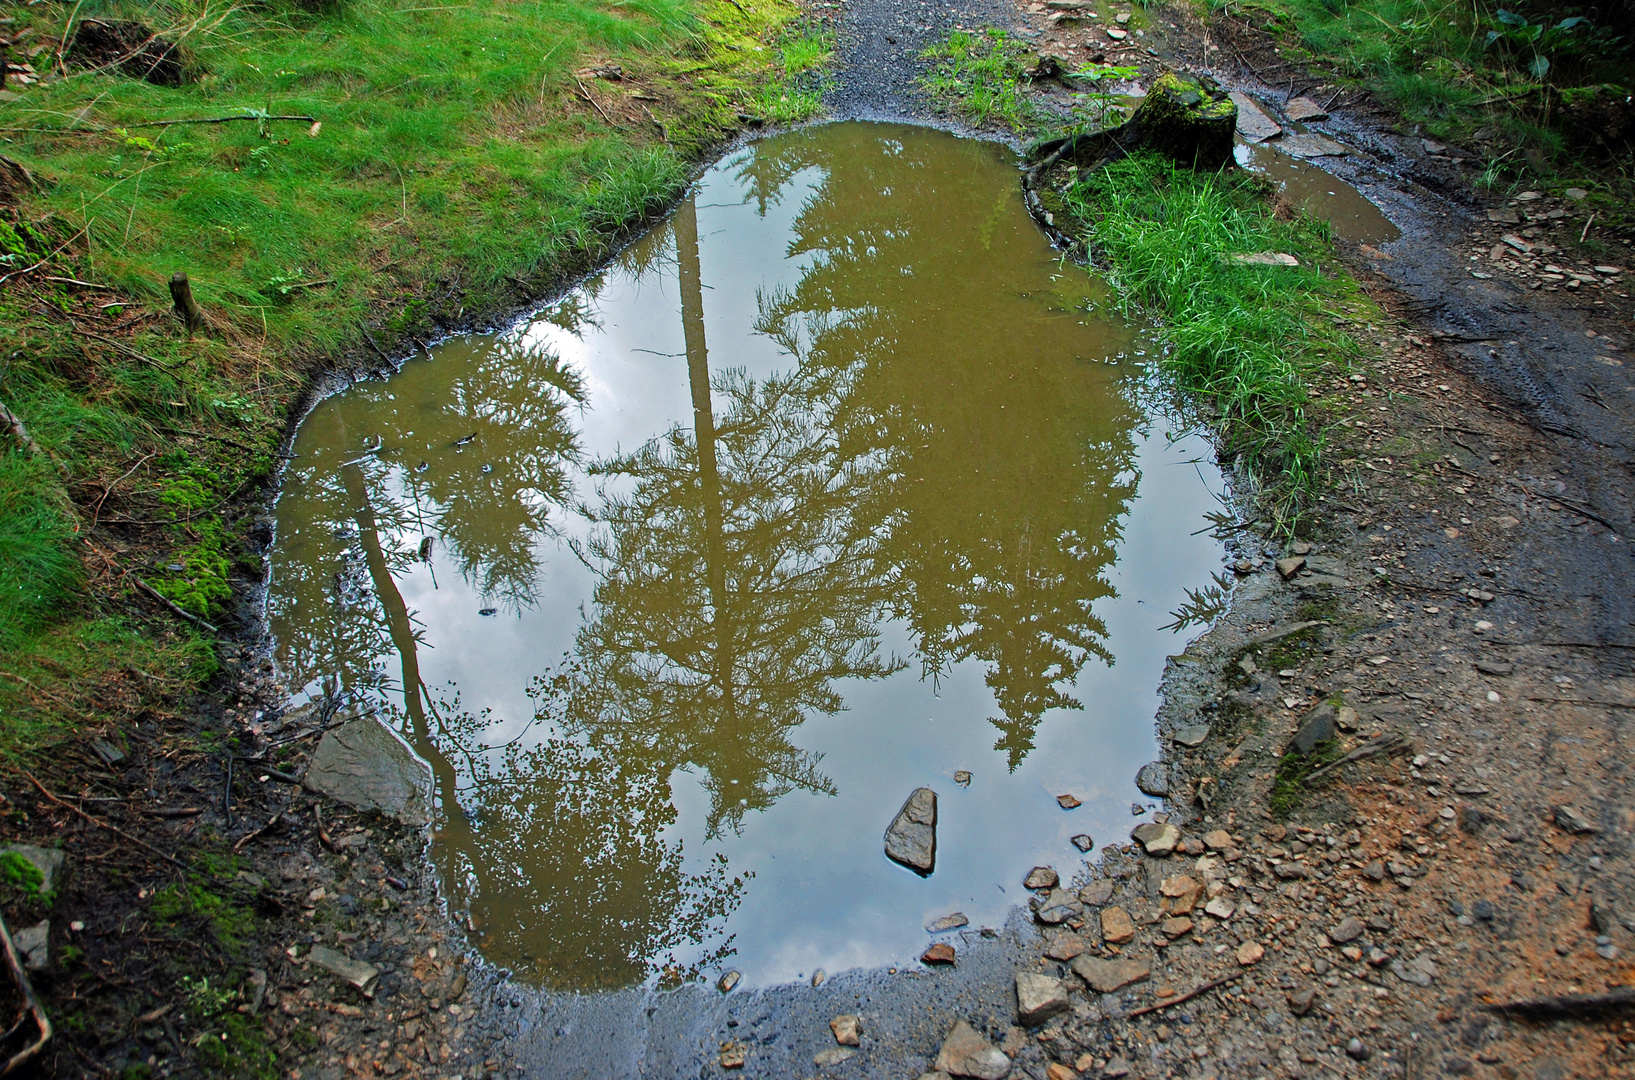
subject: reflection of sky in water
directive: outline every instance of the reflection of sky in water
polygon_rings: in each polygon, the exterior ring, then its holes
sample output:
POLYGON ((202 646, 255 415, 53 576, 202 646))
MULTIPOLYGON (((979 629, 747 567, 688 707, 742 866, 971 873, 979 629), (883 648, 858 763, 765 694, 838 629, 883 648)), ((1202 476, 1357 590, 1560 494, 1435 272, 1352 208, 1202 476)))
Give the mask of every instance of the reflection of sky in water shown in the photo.
MULTIPOLYGON (((909 662, 890 678, 839 680, 844 712, 811 717, 781 735, 814 756, 838 794, 792 789, 714 838, 705 834, 713 796, 704 769, 689 763, 643 781, 676 811, 652 838, 680 849, 682 871, 704 878, 724 855, 727 876, 748 879, 715 936, 677 951, 684 965, 733 936, 731 964, 757 983, 908 959, 925 945, 921 921, 957 910, 992 926, 1023 896, 1019 879, 1036 862, 1070 868, 1079 859, 1068 838, 1088 831, 1100 845, 1128 831, 1135 769, 1156 755, 1152 723, 1163 660, 1181 641, 1158 628, 1219 563, 1219 547, 1199 531, 1218 480, 1197 437, 1167 445, 1160 424, 1095 431, 1094 439, 1130 442, 1118 483, 1140 478, 1133 501, 1115 501, 1117 561, 1100 572, 1113 592, 1094 601, 1114 665, 1091 658, 1065 687, 1085 708, 1047 710, 1013 771, 989 720, 1000 712, 980 659, 959 660, 935 683, 921 678, 914 634, 901 620, 881 625, 880 654, 909 662), (923 783, 941 797, 937 872, 923 880, 883 859, 880 835, 908 792, 923 783), (1086 805, 1063 813, 1053 797, 1068 790, 1086 805), (968 790, 951 780, 961 768, 974 774, 968 790)), ((733 407, 719 380, 731 368, 760 380, 791 369, 791 356, 754 325, 769 297, 796 291, 896 243, 951 254, 952 262, 915 262, 903 278, 969 271, 991 312, 906 310, 883 377, 922 386, 929 378, 892 372, 932 348, 948 352, 948 368, 929 367, 930 394, 993 396, 943 411, 946 439, 971 440, 971 462, 1004 472, 988 443, 1051 437, 1055 401, 1038 414, 1005 415, 997 409, 1041 406, 1040 394, 1006 397, 991 364, 1021 374, 1042 350, 1068 353, 1036 362, 1086 395, 1105 395, 1105 418, 1132 414, 1119 369, 1080 363, 1141 347, 1122 326, 1042 315, 1041 300, 1068 280, 1022 210, 1006 152, 932 132, 840 125, 770 141, 707 173, 696 195, 699 264, 717 424, 733 407), (880 153, 910 157, 919 172, 893 173, 893 186, 846 190, 863 221, 898 202, 975 189, 980 197, 911 219, 918 234, 875 228, 850 252, 790 254, 828 185, 841 186, 851 159, 880 153), (739 167, 803 138, 822 151, 788 175, 762 213, 739 167), (968 263, 972 217, 998 268, 968 263), (992 431, 958 425, 1003 416, 992 431)), ((508 610, 461 578, 461 553, 443 536, 429 565, 410 558, 435 507, 415 504, 415 459, 427 454, 433 478, 453 459, 475 465, 492 439, 451 451, 447 442, 468 432, 438 418, 450 374, 470 360, 457 339, 383 384, 365 384, 322 404, 303 428, 281 506, 270 608, 282 663, 310 687, 334 666, 325 646, 374 609, 366 599, 340 610, 329 598, 331 568, 354 541, 335 539, 336 491, 327 471, 355 456, 371 417, 399 425, 372 471, 370 495, 395 587, 419 631, 419 676, 444 706, 456 685, 462 710, 484 717, 483 742, 532 744, 552 731, 531 721, 530 680, 557 668, 596 609, 586 544, 599 530, 580 515, 549 508, 556 535, 535 535, 534 605, 508 610)), ((583 402, 564 413, 586 463, 633 451, 677 424, 691 434, 693 416, 673 231, 654 233, 583 293, 588 317, 573 332, 543 317, 491 339, 530 353, 555 353, 583 382, 583 402)), ((529 919, 545 925, 561 913, 529 911, 526 884, 475 874, 485 892, 473 900, 491 940, 527 941, 529 919)), ((572 985, 573 930, 555 926, 539 951, 556 959, 544 981, 572 985)), ((571 505, 637 489, 630 476, 603 483, 570 465, 571 505)), ((462 907, 463 858, 475 857, 445 830, 437 856, 462 907)), ((892 284, 876 282, 877 294, 833 299, 839 312, 903 302, 892 284)), ((552 867, 594 904, 619 881, 574 881, 572 867, 552 867)), ((461 797, 481 838, 491 806, 469 789, 461 797)), ((400 668, 388 637, 374 659, 396 692, 400 668)), ((830 232, 844 229, 848 207, 828 207, 830 232)), ((1073 403, 1092 426, 1099 422, 1090 398, 1073 403)), ((929 458, 932 469, 960 467, 958 455, 929 458)), ((529 976, 515 955, 490 953, 529 976)))

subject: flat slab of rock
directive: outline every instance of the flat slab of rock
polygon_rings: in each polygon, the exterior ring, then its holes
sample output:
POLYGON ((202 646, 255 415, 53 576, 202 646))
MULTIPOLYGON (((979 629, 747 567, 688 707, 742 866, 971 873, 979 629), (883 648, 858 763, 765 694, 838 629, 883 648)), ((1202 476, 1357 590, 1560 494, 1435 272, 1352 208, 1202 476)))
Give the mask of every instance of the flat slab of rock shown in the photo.
POLYGON ((1070 1006, 1066 985, 1060 979, 1036 973, 1020 972, 1015 977, 1019 1022, 1024 1026, 1037 1026, 1049 1018, 1067 1010, 1070 1006))
POLYGON ((1148 980, 1150 976, 1150 966, 1145 962, 1124 958, 1110 960, 1086 955, 1082 955, 1071 962, 1071 968, 1097 993, 1111 993, 1130 985, 1148 980))
POLYGON ((1288 102, 1284 111, 1291 121, 1301 123, 1310 122, 1327 119, 1329 114, 1315 101, 1306 97, 1296 97, 1288 102))
POLYGON ((1198 724, 1182 727, 1176 731, 1173 738, 1176 743, 1189 748, 1195 748, 1203 743, 1208 737, 1210 730, 1208 724, 1198 724))
POLYGON ((819 1052, 813 1058, 813 1064, 821 1068, 841 1064, 858 1054, 858 1050, 850 1045, 833 1047, 819 1052))
POLYGON ((935 862, 937 807, 937 796, 930 788, 920 787, 911 793, 887 829, 884 839, 887 857, 923 876, 933 873, 935 862))
POLYGON ((431 823, 433 802, 433 775, 430 765, 415 752, 403 738, 371 714, 340 725, 325 734, 313 756, 304 781, 306 787, 359 809, 378 811, 408 825, 419 828, 431 823))
POLYGON ((1157 857, 1169 856, 1181 844, 1181 833, 1177 827, 1168 823, 1149 822, 1136 826, 1131 832, 1131 838, 1142 845, 1147 854, 1157 857))
POLYGON ((924 924, 924 929, 932 933, 938 933, 960 928, 969 924, 969 919, 961 912, 955 912, 930 921, 924 924))
POLYGON ((1280 149, 1297 157, 1306 158, 1325 156, 1347 156, 1350 150, 1342 144, 1322 136, 1313 134, 1294 134, 1281 137, 1277 142, 1280 149))
POLYGON ((1067 932, 1060 932, 1050 938, 1043 954, 1048 958, 1062 962, 1068 962, 1087 951, 1089 944, 1081 935, 1067 932))
POLYGON ((1099 916, 1103 939, 1110 944, 1122 944, 1134 939, 1135 927, 1132 919, 1122 907, 1113 906, 1102 909, 1099 916))
POLYGON ((979 1080, 1000 1080, 1010 1072, 1011 1062, 1008 1057, 966 1022, 961 1020, 954 1025, 940 1050, 934 1065, 935 1070, 953 1076, 975 1077, 979 1080))
POLYGON ((1087 905, 1098 906, 1105 904, 1111 898, 1113 891, 1113 881, 1106 879, 1101 879, 1084 886, 1079 892, 1079 899, 1087 905))
POLYGON ((1229 96, 1237 106, 1237 132, 1246 142, 1257 143, 1280 134, 1283 129, 1253 98, 1241 92, 1232 92, 1229 96))
POLYGON ((1064 889, 1056 888, 1040 901, 1035 911, 1036 917, 1040 922, 1049 925, 1059 924, 1083 914, 1083 906, 1074 892, 1064 889))
POLYGON ((381 972, 374 965, 353 959, 335 950, 321 946, 314 946, 309 956, 311 963, 341 978, 366 995, 372 995, 381 972))

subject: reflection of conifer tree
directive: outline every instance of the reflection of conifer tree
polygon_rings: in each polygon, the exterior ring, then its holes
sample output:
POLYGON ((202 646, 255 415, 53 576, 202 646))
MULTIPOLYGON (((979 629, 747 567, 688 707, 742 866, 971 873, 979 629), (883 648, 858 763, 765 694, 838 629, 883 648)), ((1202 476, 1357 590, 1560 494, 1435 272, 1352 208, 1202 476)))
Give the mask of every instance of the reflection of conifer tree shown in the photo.
POLYGON ((856 529, 851 512, 877 477, 860 462, 838 454, 832 424, 837 382, 800 371, 761 383, 733 374, 716 382, 729 407, 716 426, 708 370, 693 207, 689 202, 678 212, 674 226, 694 417, 692 437, 679 427, 631 454, 596 466, 598 475, 634 479, 633 492, 603 498, 598 517, 604 527, 587 550, 601 577, 595 593, 595 617, 580 634, 580 684, 569 720, 593 738, 667 755, 671 766, 703 768, 712 798, 708 829, 737 828, 747 810, 768 806, 794 788, 833 792, 815 757, 793 747, 786 735, 812 711, 833 712, 842 707, 834 679, 878 676, 892 669, 877 656, 874 621, 882 602, 881 584, 868 577, 874 538, 856 529))
MULTIPOLYGON (((912 626, 925 668, 932 675, 969 656, 982 659, 1002 717, 994 720, 1012 768, 1029 752, 1040 717, 1048 709, 1081 707, 1067 689, 1091 656, 1112 662, 1092 603, 1114 592, 1102 573, 1114 560, 1120 512, 1133 493, 1132 405, 1108 412, 1099 374, 1088 366, 1040 360, 1040 344, 1076 327, 1070 296, 993 301, 1010 292, 1017 245, 1038 244, 1024 212, 1009 198, 991 207, 988 185, 968 183, 970 170, 992 166, 993 148, 974 143, 923 157, 888 137, 832 174, 803 204, 790 254, 813 256, 813 264, 793 290, 763 297, 760 327, 813 365, 850 372, 845 443, 881 448, 897 482, 864 512, 887 529, 878 573, 900 577, 898 613, 912 626)), ((779 144, 783 160, 767 167, 773 175, 794 175, 798 159, 823 164, 833 136, 819 130, 779 144)))

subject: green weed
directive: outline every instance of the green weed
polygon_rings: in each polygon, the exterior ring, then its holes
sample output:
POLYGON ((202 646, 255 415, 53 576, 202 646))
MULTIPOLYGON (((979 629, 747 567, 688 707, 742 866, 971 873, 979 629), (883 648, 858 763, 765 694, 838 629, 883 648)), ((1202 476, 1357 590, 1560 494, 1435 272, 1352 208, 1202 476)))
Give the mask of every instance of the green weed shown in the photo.
POLYGON ((1345 361, 1360 351, 1355 341, 1333 326, 1333 306, 1350 301, 1356 291, 1349 279, 1322 271, 1334 261, 1327 225, 1307 219, 1279 220, 1254 179, 1242 173, 1203 174, 1175 166, 1152 154, 1137 154, 1071 183, 1065 194, 1066 205, 1087 228, 1092 247, 1110 264, 1126 304, 1157 315, 1166 352, 1162 363, 1181 388, 1202 395, 1217 407, 1223 419, 1226 455, 1259 482, 1276 526, 1292 530, 1305 501, 1322 483, 1323 436, 1307 416, 1307 377, 1325 361, 1345 361), (1245 265, 1232 256, 1272 251, 1295 255, 1299 267, 1245 265))
POLYGON ((28 859, 17 852, 6 852, 0 855, 0 882, 17 892, 30 896, 40 893, 44 882, 43 873, 28 859))
POLYGON ((0 453, 0 652, 15 648, 31 633, 58 617, 81 579, 81 566, 72 546, 75 531, 50 463, 18 453, 0 453))
POLYGON ((997 120, 1020 134, 1026 132, 1037 119, 1038 110, 1027 94, 1025 75, 1028 47, 1006 30, 991 28, 975 33, 954 30, 945 41, 922 52, 922 58, 936 61, 921 83, 932 96, 949 102, 972 124, 979 127, 997 120))
POLYGON ((824 94, 834 81, 826 67, 832 58, 834 37, 822 24, 802 18, 789 25, 778 37, 776 43, 778 62, 771 76, 756 94, 753 111, 762 118, 775 123, 793 123, 809 119, 822 113, 824 94))
POLYGON ((1307 793, 1306 780, 1317 768, 1337 760, 1345 754, 1337 740, 1329 740, 1316 746, 1310 755, 1303 756, 1293 752, 1287 753, 1280 759, 1268 801, 1268 810, 1275 819, 1287 820, 1300 805, 1307 793))

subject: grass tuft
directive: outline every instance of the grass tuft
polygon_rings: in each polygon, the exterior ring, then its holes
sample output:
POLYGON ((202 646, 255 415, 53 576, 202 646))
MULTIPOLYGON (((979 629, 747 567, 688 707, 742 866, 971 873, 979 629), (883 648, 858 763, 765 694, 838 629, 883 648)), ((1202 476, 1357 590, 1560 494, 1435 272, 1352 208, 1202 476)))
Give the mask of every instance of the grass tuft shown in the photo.
POLYGON ((1178 167, 1153 154, 1137 154, 1075 181, 1064 194, 1068 209, 1087 226, 1091 246, 1110 264, 1125 304, 1159 318, 1165 368, 1181 388, 1204 396, 1222 414, 1226 455, 1258 483, 1272 517, 1282 529, 1292 529, 1305 501, 1321 485, 1323 437, 1309 414, 1308 377, 1325 362, 1346 362, 1360 352, 1358 344, 1334 326, 1334 308, 1351 300, 1356 290, 1349 278, 1333 272, 1334 258, 1327 224, 1303 218, 1281 220, 1266 199, 1259 181, 1241 172, 1206 174, 1178 167), (1244 265, 1231 257, 1262 252, 1285 252, 1299 259, 1299 267, 1244 265))

